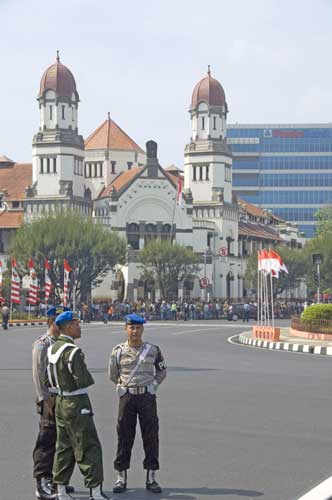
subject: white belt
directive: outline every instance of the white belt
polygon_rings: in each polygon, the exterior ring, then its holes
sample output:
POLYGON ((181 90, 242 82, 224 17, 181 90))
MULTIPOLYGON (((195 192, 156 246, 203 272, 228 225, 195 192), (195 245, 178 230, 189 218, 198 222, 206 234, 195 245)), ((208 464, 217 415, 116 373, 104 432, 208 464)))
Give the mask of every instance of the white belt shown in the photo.
POLYGON ((60 394, 58 395, 65 396, 74 396, 78 395, 87 394, 87 389, 83 388, 84 389, 79 389, 71 392, 65 391, 60 391, 60 394))

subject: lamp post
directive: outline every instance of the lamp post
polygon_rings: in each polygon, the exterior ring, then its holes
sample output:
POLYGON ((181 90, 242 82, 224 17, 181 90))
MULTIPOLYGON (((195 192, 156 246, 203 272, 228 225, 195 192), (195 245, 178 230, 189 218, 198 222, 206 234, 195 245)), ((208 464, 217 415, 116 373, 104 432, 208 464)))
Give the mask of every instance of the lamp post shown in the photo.
POLYGON ((320 303, 320 266, 322 262, 322 255, 320 254, 312 254, 313 264, 314 265, 316 265, 316 276, 317 293, 317 303, 320 303))

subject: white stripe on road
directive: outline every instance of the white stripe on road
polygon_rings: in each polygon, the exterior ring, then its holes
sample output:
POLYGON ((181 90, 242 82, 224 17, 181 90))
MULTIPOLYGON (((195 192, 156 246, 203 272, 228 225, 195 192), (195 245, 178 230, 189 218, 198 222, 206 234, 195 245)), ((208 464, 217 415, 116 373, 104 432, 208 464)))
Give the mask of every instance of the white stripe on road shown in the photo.
POLYGON ((332 476, 329 477, 329 478, 325 480, 321 483, 308 492, 303 496, 300 497, 296 500, 327 500, 331 499, 332 487, 332 476))

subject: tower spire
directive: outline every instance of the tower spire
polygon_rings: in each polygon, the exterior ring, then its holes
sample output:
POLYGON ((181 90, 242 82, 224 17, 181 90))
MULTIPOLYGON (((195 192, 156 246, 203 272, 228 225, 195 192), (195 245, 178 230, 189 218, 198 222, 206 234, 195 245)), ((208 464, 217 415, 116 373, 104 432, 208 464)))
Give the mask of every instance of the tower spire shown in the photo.
POLYGON ((57 53, 56 60, 58 64, 60 61, 59 50, 57 50, 57 53))
POLYGON ((207 72, 208 76, 211 76, 211 72, 210 65, 208 65, 208 71, 207 72))

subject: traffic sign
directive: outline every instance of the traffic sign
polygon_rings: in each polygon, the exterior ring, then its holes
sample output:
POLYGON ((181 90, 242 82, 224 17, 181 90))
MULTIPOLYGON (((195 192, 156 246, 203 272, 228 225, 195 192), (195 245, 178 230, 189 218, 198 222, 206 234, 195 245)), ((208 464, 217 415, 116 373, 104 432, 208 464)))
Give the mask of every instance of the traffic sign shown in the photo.
POLYGON ((228 256, 228 252, 227 247, 221 247, 219 250, 219 256, 224 257, 228 256))
POLYGON ((199 283, 200 281, 200 287, 203 288, 207 288, 209 284, 209 279, 206 277, 201 277, 199 283))

